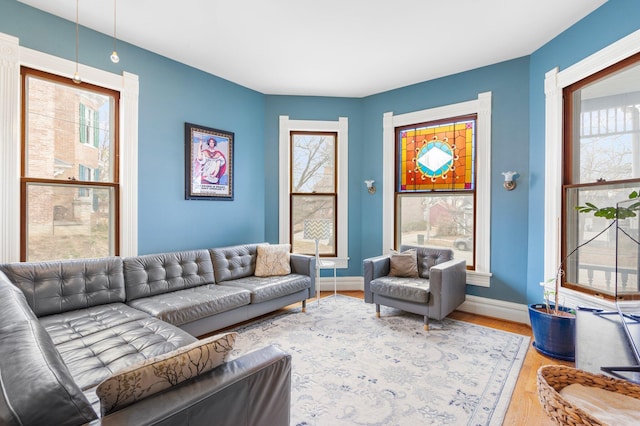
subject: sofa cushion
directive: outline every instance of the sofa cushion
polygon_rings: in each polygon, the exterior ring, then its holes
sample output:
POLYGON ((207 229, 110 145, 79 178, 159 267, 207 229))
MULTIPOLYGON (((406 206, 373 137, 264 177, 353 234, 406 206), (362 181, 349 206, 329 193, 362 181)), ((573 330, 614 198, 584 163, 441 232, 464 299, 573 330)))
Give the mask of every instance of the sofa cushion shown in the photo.
POLYGON ((393 277, 387 276, 372 280, 370 283, 371 292, 380 295, 407 301, 421 303, 428 303, 430 295, 430 287, 429 280, 420 278, 413 278, 393 277))
POLYGON ((246 289, 251 292, 251 303, 258 303, 295 293, 310 287, 310 277, 305 275, 295 274, 291 274, 284 276, 260 277, 252 276, 220 283, 220 285, 246 289))
POLYGON ((100 400, 102 415, 107 415, 140 400, 211 370, 225 362, 233 348, 238 333, 232 332, 210 337, 157 357, 149 359, 139 364, 130 367, 108 378, 98 385, 96 393, 100 400))
POLYGON ((218 248, 211 248, 210 252, 213 265, 216 283, 252 276, 254 275, 257 255, 257 248, 258 244, 249 244, 245 245, 240 245, 218 248))
POLYGON ((417 253, 416 249, 410 249, 403 252, 399 252, 392 250, 390 258, 390 270, 389 275, 397 277, 418 278, 418 272, 417 253))
POLYGON ((278 244, 276 245, 259 245, 257 248, 257 254, 255 271, 254 275, 258 277, 279 276, 291 274, 290 257, 291 244, 278 244))
POLYGON ((213 265, 208 250, 194 250, 129 257, 125 258, 123 262, 127 301, 203 285, 214 283, 213 265))
POLYGON ((165 294, 130 301, 129 304, 133 307, 169 323, 178 326, 242 306, 247 305, 251 302, 251 294, 247 290, 215 284, 211 284, 165 294))
POLYGON ((194 342, 198 339, 176 327, 146 314, 144 318, 122 323, 116 324, 104 329, 55 345, 78 386, 84 390, 95 386, 107 377, 131 365, 176 349, 194 342))
POLYGON ((28 425, 65 425, 74 426, 85 423, 97 418, 87 399, 76 384, 47 333, 37 320, 27 320, 0 327, 0 372, 2 387, 0 391, 1 406, 11 407, 9 411, 2 410, 12 418, 3 418, 1 423, 28 425))
POLYGON ((105 304, 125 301, 124 280, 121 257, 107 257, 96 259, 82 259, 41 262, 14 263, 0 265, 0 270, 24 293, 31 308, 38 317, 105 304))
POLYGON ((51 337, 55 345, 59 345, 69 341, 93 334, 94 333, 108 329, 112 327, 134 321, 149 318, 148 314, 128 306, 122 303, 113 303, 65 313, 41 317, 40 322, 45 328, 51 337))

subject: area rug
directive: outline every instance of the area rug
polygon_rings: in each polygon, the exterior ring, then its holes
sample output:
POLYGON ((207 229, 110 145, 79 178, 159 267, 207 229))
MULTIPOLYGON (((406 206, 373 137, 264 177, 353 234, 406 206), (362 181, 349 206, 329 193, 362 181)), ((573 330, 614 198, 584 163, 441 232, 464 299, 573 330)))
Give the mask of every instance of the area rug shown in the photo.
POLYGON ((232 359, 270 344, 275 345, 292 355, 292 372, 291 425, 501 425, 529 344, 529 337, 454 320, 432 321, 430 331, 424 331, 422 317, 382 306, 380 319, 375 318, 375 307, 360 299, 339 295, 322 299, 319 304, 309 301, 306 314, 298 308, 236 329, 239 333, 232 359))

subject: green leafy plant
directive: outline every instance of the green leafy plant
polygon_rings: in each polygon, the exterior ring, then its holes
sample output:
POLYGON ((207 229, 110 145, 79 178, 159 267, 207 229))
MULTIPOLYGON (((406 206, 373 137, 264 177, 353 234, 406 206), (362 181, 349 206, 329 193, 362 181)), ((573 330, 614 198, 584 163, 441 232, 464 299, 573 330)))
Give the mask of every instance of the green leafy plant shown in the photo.
MULTIPOLYGON (((596 206, 592 203, 586 202, 584 206, 575 206, 576 210, 580 213, 592 213, 596 217, 601 217, 607 219, 612 219, 616 220, 620 219, 624 219, 637 216, 636 212, 640 209, 640 201, 639 201, 626 207, 622 207, 612 206, 600 208, 596 206)), ((634 190, 629 194, 628 199, 631 200, 640 198, 640 193, 634 190)))
POLYGON ((555 282, 555 286, 554 290, 545 290, 545 301, 547 312, 551 311, 549 298, 554 296, 554 305, 553 314, 558 315, 560 311, 559 306, 559 291, 561 279, 564 274, 563 268, 565 261, 579 249, 593 241, 616 224, 618 220, 625 219, 637 216, 640 209, 640 192, 634 190, 628 196, 628 200, 639 200, 627 206, 616 206, 598 207, 592 203, 588 202, 581 206, 576 206, 575 209, 580 213, 592 213, 595 217, 599 217, 612 220, 610 224, 597 234, 585 242, 579 245, 568 254, 560 264, 557 271, 556 276, 546 281, 548 283, 555 282))

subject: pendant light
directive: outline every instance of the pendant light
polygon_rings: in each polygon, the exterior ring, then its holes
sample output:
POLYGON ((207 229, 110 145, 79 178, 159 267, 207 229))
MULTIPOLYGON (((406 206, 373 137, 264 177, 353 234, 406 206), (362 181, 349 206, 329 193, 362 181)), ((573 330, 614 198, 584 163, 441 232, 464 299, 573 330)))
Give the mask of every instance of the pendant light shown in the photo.
POLYGON ((72 80, 73 80, 74 83, 78 84, 82 81, 78 71, 78 62, 79 40, 79 22, 78 17, 79 15, 78 10, 79 0, 76 0, 76 36, 75 57, 76 61, 75 66, 75 72, 72 80))
POLYGON ((117 0, 114 0, 113 3, 114 8, 113 19, 114 28, 113 31, 113 42, 114 46, 113 51, 110 57, 110 58, 113 63, 118 63, 119 61, 119 57, 116 50, 116 6, 117 0))

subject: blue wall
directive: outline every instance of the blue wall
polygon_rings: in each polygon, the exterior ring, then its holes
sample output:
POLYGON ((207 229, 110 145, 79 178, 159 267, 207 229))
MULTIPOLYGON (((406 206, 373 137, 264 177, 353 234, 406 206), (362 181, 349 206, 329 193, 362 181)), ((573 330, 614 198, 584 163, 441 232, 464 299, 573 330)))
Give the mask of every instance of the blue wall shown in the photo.
MULTIPOLYGON (((337 274, 341 276, 362 275, 362 262, 361 247, 359 243, 362 230, 361 223, 361 207, 363 194, 366 190, 360 170, 361 166, 362 134, 363 125, 361 99, 322 97, 288 96, 267 96, 265 104, 265 166, 268 172, 265 176, 265 200, 266 240, 273 243, 278 241, 279 194, 278 187, 279 116, 285 115, 294 120, 314 120, 337 121, 339 117, 347 117, 349 130, 348 135, 349 145, 348 160, 349 180, 348 190, 349 196, 348 206, 349 212, 349 243, 348 252, 350 259, 349 268, 338 270, 337 274)), ((330 272, 323 270, 323 276, 330 272)))
POLYGON ((609 0, 604 5, 535 52, 530 57, 531 67, 529 89, 530 117, 529 176, 529 229, 527 291, 527 300, 532 303, 542 299, 542 289, 539 284, 547 278, 543 276, 544 260, 544 157, 545 113, 544 78, 546 73, 556 67, 561 71, 633 32, 640 29, 640 2, 636 0, 609 0))
MULTIPOLYGON (((379 94, 364 99, 363 159, 362 163, 363 175, 382 183, 382 115, 390 110, 394 115, 477 99, 479 93, 492 91, 491 200, 491 271, 493 275, 490 288, 468 286, 468 293, 485 297, 497 298, 515 302, 523 302, 526 285, 526 248, 527 232, 528 162, 525 154, 528 149, 529 118, 528 104, 529 58, 521 58, 379 94), (504 179, 501 173, 508 170, 519 171, 518 187, 513 191, 505 191, 502 186, 504 179)), ((365 198, 362 205, 364 229, 370 230, 362 235, 363 257, 372 256, 386 251, 387 247, 381 247, 382 239, 382 195, 379 191, 374 198, 365 198)))
MULTIPOLYGON (((119 64, 112 64, 109 59, 113 41, 107 36, 81 27, 79 59, 81 63, 119 74, 124 70, 139 75, 139 250, 141 254, 183 249, 202 248, 239 243, 265 241, 264 187, 262 179, 256 178, 265 175, 264 148, 264 95, 222 79, 125 43, 118 43, 119 64), (235 132, 234 185, 235 201, 185 200, 184 122, 235 132)), ((75 56, 75 24, 55 17, 12 0, 0 0, 0 31, 18 37, 21 45, 72 60, 75 56)))
MULTIPOLYGON (((139 173, 139 245, 141 253, 146 253, 258 241, 276 242, 278 238, 278 115, 303 120, 335 120, 341 116, 349 117, 349 268, 338 272, 343 276, 362 275, 362 258, 383 253, 388 247, 382 247, 382 115, 389 111, 397 114, 475 99, 480 92, 493 92, 492 119, 491 270, 493 274, 491 289, 469 286, 469 294, 521 303, 540 301, 543 269, 544 157, 544 73, 557 66, 563 69, 639 28, 640 4, 637 0, 609 0, 606 4, 529 56, 359 99, 287 96, 267 96, 125 43, 119 43, 120 64, 114 65, 108 59, 112 41, 110 37, 82 28, 80 58, 82 63, 116 73, 125 70, 140 76, 139 173), (184 121, 235 132, 235 201, 184 201, 184 121), (501 172, 514 169, 520 173, 517 190, 508 192, 503 189, 501 172), (363 179, 375 179, 379 190, 373 197, 364 188, 363 179)), ((11 0, 0 0, 0 31, 20 38, 21 45, 73 60, 74 56, 74 24, 11 0)))

